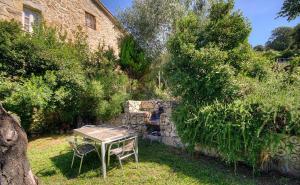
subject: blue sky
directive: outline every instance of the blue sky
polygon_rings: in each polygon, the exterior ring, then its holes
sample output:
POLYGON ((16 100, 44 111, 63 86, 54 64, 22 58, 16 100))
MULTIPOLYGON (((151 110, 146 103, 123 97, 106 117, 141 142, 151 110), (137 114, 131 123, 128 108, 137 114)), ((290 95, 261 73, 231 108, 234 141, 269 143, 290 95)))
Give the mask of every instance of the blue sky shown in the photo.
MULTIPOLYGON (((298 23, 300 23, 300 19, 299 16, 296 20, 289 22, 284 18, 279 18, 275 19, 277 14, 281 8, 284 0, 236 0, 236 9, 240 9, 243 13, 245 17, 247 17, 250 22, 252 26, 252 32, 249 39, 250 43, 254 46, 260 44, 264 44, 268 39, 271 34, 271 31, 275 28, 281 26, 294 26, 298 23)), ((131 5, 132 0, 101 0, 112 13, 116 15, 118 11, 122 10, 131 5)))

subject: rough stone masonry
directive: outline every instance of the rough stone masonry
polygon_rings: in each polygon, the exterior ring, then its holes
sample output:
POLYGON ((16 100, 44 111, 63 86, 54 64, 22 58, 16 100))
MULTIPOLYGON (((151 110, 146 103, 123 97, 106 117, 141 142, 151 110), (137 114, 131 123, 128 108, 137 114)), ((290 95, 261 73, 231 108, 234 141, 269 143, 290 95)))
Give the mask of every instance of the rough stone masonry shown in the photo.
POLYGON ((158 125, 160 128, 161 142, 167 145, 180 148, 183 147, 182 143, 177 133, 175 124, 171 120, 171 116, 172 110, 175 106, 175 102, 171 101, 150 100, 148 101, 127 101, 124 108, 124 113, 119 120, 121 120, 122 125, 126 125, 135 130, 139 133, 145 137, 147 137, 146 128, 150 121, 151 114, 156 111, 158 111, 160 107, 163 109, 163 113, 159 116, 158 125))
MULTIPOLYGON (((116 124, 126 125, 135 130, 142 135, 146 134, 146 129, 145 125, 150 121, 151 113, 156 111, 161 107, 163 108, 164 112, 160 115, 159 124, 161 136, 161 142, 167 145, 180 148, 184 147, 177 133, 176 129, 176 125, 172 122, 171 117, 171 113, 177 103, 170 101, 152 100, 147 101, 130 101, 126 102, 124 109, 124 114, 112 121, 116 124)), ((300 177, 300 138, 296 136, 286 136, 282 141, 276 154, 269 159, 261 166, 261 170, 266 171, 275 170, 285 174, 293 176, 300 177)), ((218 158, 222 158, 222 154, 219 153, 217 149, 205 146, 197 145, 195 148, 195 150, 205 155, 218 158)))
POLYGON ((116 55, 119 53, 118 40, 123 34, 122 29, 118 26, 118 22, 104 6, 100 1, 96 0, 0 0, 0 20, 11 20, 13 19, 21 23, 23 22, 23 12, 24 8, 30 9, 40 14, 43 22, 62 31, 67 33, 68 39, 73 40, 77 31, 80 26, 87 35, 88 44, 92 50, 97 49, 99 43, 111 48, 114 50, 116 55), (86 12, 94 16, 96 20, 96 30, 86 26, 86 12))

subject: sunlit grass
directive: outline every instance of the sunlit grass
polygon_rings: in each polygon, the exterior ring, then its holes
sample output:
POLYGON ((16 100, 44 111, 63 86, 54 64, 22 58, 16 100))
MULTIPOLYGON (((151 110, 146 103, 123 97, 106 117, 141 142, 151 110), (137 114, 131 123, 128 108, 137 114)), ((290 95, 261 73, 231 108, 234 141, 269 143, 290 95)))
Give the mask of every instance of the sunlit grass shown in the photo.
POLYGON ((257 184, 253 178, 240 175, 235 175, 230 169, 222 168, 215 162, 208 162, 204 160, 195 160, 175 150, 158 143, 151 144, 141 141, 139 146, 140 154, 139 152, 140 161, 137 167, 133 160, 128 160, 124 166, 124 171, 121 170, 116 161, 112 163, 108 171, 108 176, 107 181, 103 179, 100 173, 100 162, 96 153, 88 155, 84 161, 81 174, 77 176, 79 164, 79 160, 76 160, 73 169, 70 169, 70 166, 73 154, 68 145, 64 136, 54 136, 34 140, 29 143, 28 153, 32 168, 42 184, 61 185, 92 185, 101 184, 108 185, 119 184, 142 185, 146 184, 165 185, 177 185, 186 184, 191 185, 195 184, 200 185, 244 185, 257 184))

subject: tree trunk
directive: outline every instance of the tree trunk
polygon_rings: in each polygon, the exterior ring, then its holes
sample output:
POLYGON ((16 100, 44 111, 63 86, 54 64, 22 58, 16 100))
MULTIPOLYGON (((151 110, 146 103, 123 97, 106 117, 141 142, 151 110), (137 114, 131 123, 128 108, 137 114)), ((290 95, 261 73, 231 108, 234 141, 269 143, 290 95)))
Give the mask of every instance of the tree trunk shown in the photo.
POLYGON ((28 142, 26 133, 21 127, 20 122, 17 118, 6 112, 0 102, 0 185, 37 185, 38 183, 30 168, 29 162, 26 155, 27 151, 27 146, 28 142))

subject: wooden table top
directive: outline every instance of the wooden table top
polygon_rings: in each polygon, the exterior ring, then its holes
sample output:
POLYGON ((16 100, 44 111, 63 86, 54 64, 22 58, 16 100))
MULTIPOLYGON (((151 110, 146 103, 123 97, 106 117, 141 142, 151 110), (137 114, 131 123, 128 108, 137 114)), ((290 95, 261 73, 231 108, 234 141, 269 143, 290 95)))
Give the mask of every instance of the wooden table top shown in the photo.
POLYGON ((74 131, 74 134, 77 134, 97 141, 106 143, 116 141, 125 138, 133 136, 137 136, 136 132, 133 130, 126 129, 126 128, 103 125, 98 126, 92 125, 87 125, 77 129, 72 130, 74 131))

